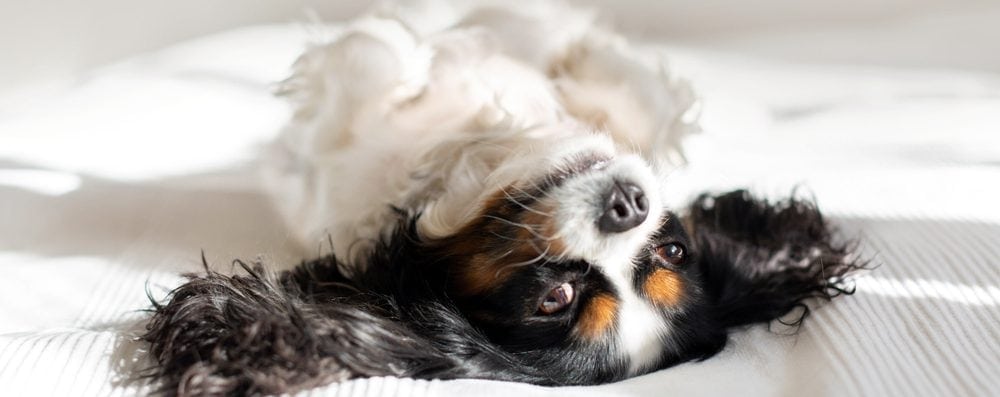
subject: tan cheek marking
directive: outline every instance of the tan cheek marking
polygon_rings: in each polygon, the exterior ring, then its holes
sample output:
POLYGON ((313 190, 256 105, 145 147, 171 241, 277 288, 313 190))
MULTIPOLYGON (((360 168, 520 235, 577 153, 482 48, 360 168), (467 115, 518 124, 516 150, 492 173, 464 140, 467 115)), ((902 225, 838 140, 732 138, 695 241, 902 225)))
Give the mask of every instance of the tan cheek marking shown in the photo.
POLYGON ((458 287, 462 295, 472 295, 486 292, 507 279, 511 273, 504 271, 483 254, 472 255, 470 260, 464 264, 465 269, 461 269, 462 283, 458 287))
POLYGON ((521 218, 521 223, 531 226, 534 233, 524 229, 518 230, 518 238, 526 244, 531 245, 528 241, 535 241, 534 246, 543 252, 550 256, 560 256, 564 254, 566 250, 566 244, 557 235, 558 231, 554 215, 554 209, 548 205, 542 205, 530 210, 525 210, 521 218))
MULTIPOLYGON (((482 293, 491 289, 508 278, 511 272, 504 272, 489 253, 483 252, 486 242, 482 240, 489 234, 485 231, 490 227, 489 219, 481 215, 475 218, 451 237, 443 241, 441 245, 441 255, 468 259, 461 263, 460 267, 451 271, 458 276, 458 283, 454 286, 462 295, 470 295, 482 293)), ((504 204, 504 195, 502 191, 498 191, 485 201, 480 214, 486 214, 498 211, 504 204)))
POLYGON ((643 287, 647 296, 654 302, 660 305, 671 306, 678 304, 684 296, 683 287, 683 282, 678 274, 672 271, 665 269, 658 269, 646 279, 643 287))
POLYGON ((520 214, 505 214, 508 198, 502 189, 493 194, 484 203, 480 216, 462 228, 442 245, 445 255, 470 258, 459 269, 455 269, 461 283, 455 286, 462 295, 472 295, 484 293, 505 282, 517 270, 507 265, 519 263, 528 263, 536 259, 543 253, 549 256, 560 256, 566 251, 566 245, 562 240, 555 238, 556 226, 553 217, 544 215, 552 213, 552 208, 542 205, 530 210, 513 207, 520 214), (485 214, 496 214, 513 222, 530 225, 533 229, 517 228, 508 241, 494 235, 491 231, 499 225, 503 229, 508 229, 508 226, 485 214), (486 246, 493 247, 490 252, 482 252, 486 246))
POLYGON ((588 301, 579 318, 576 330, 582 337, 593 340, 599 339, 613 326, 617 311, 618 301, 612 296, 606 293, 600 293, 592 298, 588 301))

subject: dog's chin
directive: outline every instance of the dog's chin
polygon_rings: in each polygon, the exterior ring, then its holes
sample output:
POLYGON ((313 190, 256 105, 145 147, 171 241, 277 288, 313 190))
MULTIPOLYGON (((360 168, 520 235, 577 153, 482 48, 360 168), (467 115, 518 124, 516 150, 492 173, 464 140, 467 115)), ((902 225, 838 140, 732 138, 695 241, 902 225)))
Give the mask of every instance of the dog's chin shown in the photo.
POLYGON ((571 157, 541 178, 540 185, 551 185, 558 186, 585 173, 598 172, 607 168, 613 157, 606 154, 591 152, 582 152, 571 157))

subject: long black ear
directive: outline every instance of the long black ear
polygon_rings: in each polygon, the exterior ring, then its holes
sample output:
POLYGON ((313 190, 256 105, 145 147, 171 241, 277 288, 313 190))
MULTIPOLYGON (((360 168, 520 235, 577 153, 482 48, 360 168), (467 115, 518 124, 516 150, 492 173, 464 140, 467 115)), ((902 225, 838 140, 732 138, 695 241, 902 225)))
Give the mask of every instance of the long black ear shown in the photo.
POLYGON ((719 195, 701 195, 689 208, 687 224, 699 256, 698 262, 705 281, 705 289, 713 304, 716 319, 721 325, 729 327, 781 318, 796 308, 802 309, 800 316, 784 320, 785 324, 799 325, 810 311, 804 302, 811 298, 827 300, 839 295, 853 293, 846 277, 852 272, 865 266, 853 253, 854 244, 835 242, 832 230, 813 202, 793 198, 773 202, 753 197, 747 191, 739 190, 719 195))
POLYGON ((165 395, 235 395, 284 394, 329 383, 361 377, 384 376, 427 378, 487 378, 548 384, 553 382, 494 346, 464 318, 451 301, 422 272, 427 266, 412 261, 419 246, 412 234, 412 222, 403 222, 396 234, 379 243, 366 268, 347 277, 334 256, 323 257, 280 275, 238 262, 247 273, 243 275, 226 275, 206 269, 205 273, 188 275, 188 281, 170 293, 167 303, 154 303, 153 315, 142 338, 148 342, 154 365, 148 372, 165 395))
POLYGON ((426 341, 407 328, 381 314, 378 307, 354 298, 350 283, 330 268, 315 266, 326 272, 327 279, 314 281, 332 283, 325 286, 328 302, 322 304, 300 288, 292 274, 283 277, 265 272, 259 264, 253 267, 244 265, 247 275, 228 275, 208 270, 203 274, 189 274, 187 282, 171 292, 168 303, 155 305, 153 316, 142 339, 150 343, 150 353, 156 363, 148 375, 155 378, 163 395, 235 395, 288 393, 310 387, 361 376, 408 376, 449 367, 452 362, 441 356, 426 341))

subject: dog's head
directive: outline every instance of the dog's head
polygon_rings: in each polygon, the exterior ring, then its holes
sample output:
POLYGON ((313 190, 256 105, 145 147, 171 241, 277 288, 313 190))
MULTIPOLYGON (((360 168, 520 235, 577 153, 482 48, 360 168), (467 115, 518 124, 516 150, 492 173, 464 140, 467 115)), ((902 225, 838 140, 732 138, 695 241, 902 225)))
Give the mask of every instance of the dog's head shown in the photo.
POLYGON ((697 259, 695 248, 678 215, 665 209, 656 176, 644 160, 634 155, 613 152, 605 139, 579 137, 569 144, 536 149, 532 159, 510 158, 498 169, 516 178, 497 178, 505 182, 481 193, 479 206, 467 222, 446 236, 424 240, 430 251, 421 255, 436 258, 450 295, 473 324, 502 348, 566 374, 576 372, 582 363, 590 368, 585 376, 597 379, 613 379, 658 367, 663 360, 679 351, 683 324, 676 323, 692 305, 701 305, 703 292, 692 265, 697 259))
POLYGON ((682 215, 665 207, 656 173, 640 156, 613 152, 607 142, 578 137, 577 141, 551 149, 536 149, 531 160, 508 159, 517 176, 496 188, 482 192, 477 211, 460 227, 446 236, 435 238, 418 237, 424 242, 419 256, 429 258, 450 297, 472 325, 496 345, 567 383, 588 383, 619 379, 690 359, 711 356, 725 344, 727 327, 777 318, 809 297, 841 292, 836 285, 852 266, 845 247, 833 243, 827 226, 817 209, 808 202, 793 200, 771 204, 739 191, 715 197, 703 196, 682 215), (520 162, 537 164, 528 168, 517 168, 520 162))
POLYGON ((781 318, 798 307, 804 309, 790 320, 796 323, 808 314, 807 298, 828 299, 845 292, 845 275, 861 266, 847 245, 835 242, 830 228, 811 201, 792 199, 770 203, 742 191, 700 197, 686 209, 673 211, 664 205, 657 176, 641 158, 575 142, 573 149, 522 151, 534 156, 493 164, 484 184, 455 185, 455 196, 480 197, 470 208, 451 207, 464 217, 445 233, 434 224, 446 206, 439 203, 427 214, 401 210, 398 226, 374 246, 362 264, 343 264, 328 256, 275 279, 255 273, 250 277, 208 274, 178 288, 169 304, 158 307, 147 338, 168 385, 190 389, 283 392, 310 385, 356 377, 386 375, 431 378, 477 377, 548 384, 595 384, 621 379, 690 360, 707 358, 724 348, 730 328, 781 318), (199 380, 212 382, 195 385, 185 383, 199 380))

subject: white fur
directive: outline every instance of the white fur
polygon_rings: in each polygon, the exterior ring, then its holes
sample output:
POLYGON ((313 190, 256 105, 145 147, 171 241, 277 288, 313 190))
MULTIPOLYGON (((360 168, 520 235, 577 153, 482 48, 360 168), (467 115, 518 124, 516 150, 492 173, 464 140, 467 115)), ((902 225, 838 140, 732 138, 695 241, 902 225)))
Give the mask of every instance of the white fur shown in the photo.
POLYGON ((312 47, 299 60, 283 91, 296 103, 295 115, 277 146, 268 176, 286 219, 301 240, 311 245, 332 239, 334 251, 350 260, 366 253, 375 239, 395 226, 391 206, 422 214, 418 224, 420 235, 429 238, 451 235, 476 215, 486 199, 499 190, 525 185, 564 166, 573 156, 593 152, 611 159, 602 168, 571 179, 543 199, 553 203, 557 234, 568 245, 564 255, 582 258, 600 266, 622 294, 618 341, 628 352, 635 372, 659 356, 657 345, 668 339, 663 321, 631 288, 631 256, 643 247, 663 216, 660 173, 649 164, 670 166, 681 160, 678 138, 695 128, 692 121, 694 98, 685 82, 671 78, 657 59, 646 59, 617 36, 596 26, 592 14, 551 2, 515 9, 508 6, 454 6, 442 2, 383 7, 351 24, 336 41, 312 47), (613 235, 601 234, 596 228, 600 196, 616 178, 627 179, 643 188, 650 203, 650 216, 634 230, 613 235))

